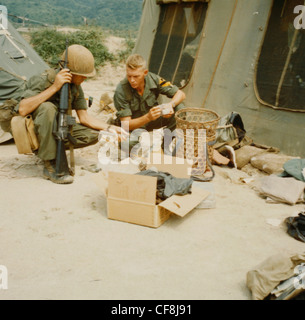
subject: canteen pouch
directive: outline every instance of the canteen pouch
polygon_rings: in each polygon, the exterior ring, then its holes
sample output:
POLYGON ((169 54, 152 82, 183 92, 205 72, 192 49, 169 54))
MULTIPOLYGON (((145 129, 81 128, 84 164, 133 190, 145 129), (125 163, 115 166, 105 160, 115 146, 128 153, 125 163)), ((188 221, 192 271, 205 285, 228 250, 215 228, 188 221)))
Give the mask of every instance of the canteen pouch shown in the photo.
POLYGON ((32 153, 39 148, 39 143, 35 131, 34 127, 34 123, 31 115, 24 116, 26 117, 20 116, 16 116, 12 118, 11 123, 12 132, 19 154, 27 154, 32 153))

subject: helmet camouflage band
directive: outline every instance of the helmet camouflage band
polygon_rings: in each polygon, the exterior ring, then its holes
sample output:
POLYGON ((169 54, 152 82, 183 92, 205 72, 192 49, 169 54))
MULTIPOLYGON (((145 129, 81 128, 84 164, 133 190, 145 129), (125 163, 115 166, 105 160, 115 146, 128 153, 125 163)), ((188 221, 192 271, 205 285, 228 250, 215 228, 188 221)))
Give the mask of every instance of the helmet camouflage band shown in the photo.
MULTIPOLYGON (((68 47, 68 67, 70 70, 72 74, 88 77, 92 77, 95 76, 96 72, 94 65, 94 58, 92 54, 88 49, 81 45, 80 45, 75 44, 68 47)), ((65 51, 61 57, 63 61, 65 56, 65 51)))

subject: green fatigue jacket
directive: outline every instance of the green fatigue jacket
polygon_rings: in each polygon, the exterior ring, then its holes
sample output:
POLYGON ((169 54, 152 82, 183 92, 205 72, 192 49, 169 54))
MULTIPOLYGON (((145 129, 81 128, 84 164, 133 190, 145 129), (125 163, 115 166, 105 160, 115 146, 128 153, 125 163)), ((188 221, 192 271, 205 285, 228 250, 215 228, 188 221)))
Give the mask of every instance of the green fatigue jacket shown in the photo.
MULTIPOLYGON (((60 91, 59 91, 45 102, 40 105, 32 114, 35 126, 35 130, 39 141, 40 146, 37 155, 43 160, 50 160, 55 159, 57 144, 53 132, 56 127, 56 115, 57 115, 60 102, 60 91)), ((34 96, 42 92, 52 85, 54 82, 56 74, 59 70, 49 69, 40 75, 36 75, 30 78, 26 85, 26 87, 21 99, 34 96)), ((98 140, 98 131, 78 124, 73 126, 73 136, 76 140, 75 148, 84 147, 96 143, 98 140)), ((83 91, 81 87, 73 84, 70 84, 69 102, 73 110, 86 110, 87 108, 86 102, 83 91)), ((15 110, 18 112, 19 104, 18 104, 15 110)))
MULTIPOLYGON (((45 90, 53 84, 57 73, 60 70, 50 69, 39 75, 36 75, 30 78, 26 84, 26 88, 22 95, 21 99, 31 97, 36 95, 40 93, 45 90)), ((71 97, 72 109, 78 110, 83 109, 87 109, 86 100, 85 100, 83 91, 81 86, 77 86, 73 84, 70 85, 71 93, 71 97)), ((60 91, 59 91, 51 97, 48 101, 54 104, 58 109, 60 100, 60 91)), ((18 104, 16 112, 19 108, 18 104)))
MULTIPOLYGON (((117 116, 119 119, 125 117, 130 117, 133 119, 140 117, 148 113, 151 108, 160 104, 158 100, 160 94, 172 98, 176 93, 179 90, 177 86, 173 85, 156 74, 149 72, 145 78, 145 87, 143 96, 140 96, 136 90, 132 88, 126 78, 119 83, 114 94, 114 104, 117 111, 117 116)), ((174 130, 175 122, 174 116, 169 119, 166 119, 162 117, 144 126, 143 128, 149 131, 164 126, 174 130)), ((175 111, 179 110, 181 107, 180 105, 175 107, 175 111)))

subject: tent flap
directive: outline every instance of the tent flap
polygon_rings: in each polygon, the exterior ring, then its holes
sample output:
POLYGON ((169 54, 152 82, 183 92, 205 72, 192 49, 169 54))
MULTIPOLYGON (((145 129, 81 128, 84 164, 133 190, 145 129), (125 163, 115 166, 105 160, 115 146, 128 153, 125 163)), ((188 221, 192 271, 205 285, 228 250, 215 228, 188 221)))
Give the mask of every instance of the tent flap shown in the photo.
POLYGON ((180 87, 184 87, 189 81, 198 50, 202 31, 208 7, 207 3, 197 2, 191 3, 177 3, 170 5, 160 6, 159 24, 156 33, 149 63, 149 69, 153 72, 170 81, 174 84, 180 87))
POLYGON ((241 115, 248 136, 257 143, 275 147, 292 156, 305 157, 304 139, 305 133, 305 63, 303 58, 305 47, 305 30, 293 28, 294 22, 298 15, 294 13, 295 6, 304 4, 304 0, 266 0, 244 1, 232 0, 198 1, 168 0, 145 0, 141 26, 134 52, 142 55, 148 62, 150 71, 156 73, 180 87, 186 95, 184 104, 189 107, 202 107, 215 111, 222 117, 233 111, 241 115))
MULTIPOLYGON (((0 68, 14 75, 18 78, 28 79, 35 74, 38 74, 49 68, 47 64, 37 53, 30 45, 13 26, 8 20, 8 29, 4 31, 0 24, 0 68)), ((0 88, 0 101, 3 94, 1 86, 0 88)))

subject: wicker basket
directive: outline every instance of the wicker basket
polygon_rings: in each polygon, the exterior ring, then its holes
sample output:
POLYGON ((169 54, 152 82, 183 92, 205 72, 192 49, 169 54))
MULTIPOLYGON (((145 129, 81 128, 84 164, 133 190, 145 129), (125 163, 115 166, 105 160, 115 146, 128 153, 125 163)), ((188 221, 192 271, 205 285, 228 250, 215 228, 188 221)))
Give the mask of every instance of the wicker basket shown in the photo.
POLYGON ((212 160, 213 154, 213 146, 208 143, 215 141, 216 135, 216 130, 220 117, 216 112, 201 108, 185 108, 176 112, 175 116, 176 120, 176 128, 181 130, 177 130, 177 137, 183 133, 183 137, 184 145, 177 150, 177 156, 189 159, 193 157, 194 162, 193 167, 197 169, 194 174, 203 174, 206 170, 206 144, 207 146, 209 160, 212 160), (201 143, 203 141, 207 144, 201 143), (204 130, 199 129, 206 129, 204 130))

